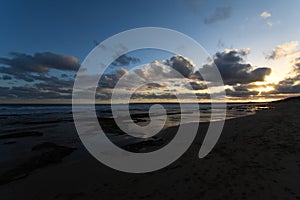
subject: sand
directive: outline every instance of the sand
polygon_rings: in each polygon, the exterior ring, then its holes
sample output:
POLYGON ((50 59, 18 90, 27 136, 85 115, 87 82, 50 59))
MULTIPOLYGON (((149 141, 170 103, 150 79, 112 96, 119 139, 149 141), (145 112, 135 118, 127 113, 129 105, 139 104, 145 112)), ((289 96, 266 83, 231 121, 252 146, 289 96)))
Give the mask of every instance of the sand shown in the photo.
MULTIPOLYGON (((32 170, 22 177, 17 177, 13 180, 4 182, 0 186, 0 194, 1 200, 12 199, 40 199, 44 200, 51 199, 89 199, 94 200, 119 199, 215 199, 300 199, 300 99, 291 99, 293 100, 270 103, 272 109, 259 112, 251 116, 227 120, 220 139, 211 153, 203 159, 198 159, 198 153, 207 125, 206 123, 201 123, 198 135, 193 144, 181 158, 169 166, 156 172, 141 174, 130 174, 117 171, 101 164, 86 152, 80 143, 76 134, 73 123, 65 123, 55 127, 56 131, 63 133, 72 140, 69 144, 62 145, 69 150, 58 153, 55 149, 64 149, 52 144, 40 145, 30 152, 24 150, 24 157, 15 162, 2 161, 0 172, 2 172, 1 181, 8 171, 16 168, 32 159, 31 154, 36 156, 46 152, 53 151, 61 158, 56 163, 49 162, 32 170)), ((35 142, 27 144, 29 149, 44 141, 35 138, 35 142)), ((39 130, 45 133, 43 137, 47 136, 47 128, 39 130)), ((176 127, 168 129, 171 133, 176 127)), ((14 142, 7 146, 16 145, 14 142)))

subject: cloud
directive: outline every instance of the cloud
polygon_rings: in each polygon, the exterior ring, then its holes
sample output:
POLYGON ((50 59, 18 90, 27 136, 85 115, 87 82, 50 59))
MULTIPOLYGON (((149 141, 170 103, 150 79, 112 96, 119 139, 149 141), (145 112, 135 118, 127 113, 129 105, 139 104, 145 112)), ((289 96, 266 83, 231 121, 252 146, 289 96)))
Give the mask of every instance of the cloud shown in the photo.
POLYGON ((299 42, 297 41, 291 41, 277 46, 273 49, 271 53, 269 53, 266 57, 266 59, 276 59, 289 56, 295 55, 300 53, 300 50, 294 50, 299 46, 299 42))
MULTIPOLYGON (((3 66, 0 67, 1 79, 6 81, 11 79, 22 80, 28 82, 22 86, 15 86, 6 88, 2 88, 2 98, 29 99, 67 99, 71 98, 73 84, 74 80, 73 73, 78 69, 79 65, 78 60, 71 56, 63 56, 52 53, 37 53, 32 56, 27 54, 13 53, 11 58, 1 58, 0 62, 3 66), (53 73, 52 69, 59 70, 63 73, 53 73)), ((144 84, 141 95, 145 92, 152 90, 163 92, 156 95, 160 97, 173 97, 173 95, 164 94, 167 86, 172 86, 184 88, 184 78, 188 79, 194 72, 195 65, 186 58, 179 56, 174 56, 167 60, 155 61, 136 69, 131 73, 125 69, 121 68, 104 75, 100 78, 99 85, 96 96, 100 98, 106 100, 110 98, 112 90, 123 76, 124 78, 124 84, 121 85, 121 89, 126 90, 130 88, 135 87, 139 84, 144 84)), ((139 61, 126 55, 119 57, 115 65, 122 65, 139 61)), ((196 91, 206 87, 192 79, 192 86, 196 91)))
MULTIPOLYGON (((205 64, 201 70, 197 71, 199 68, 194 65, 193 62, 186 58, 179 55, 176 55, 167 60, 157 61, 147 64, 131 71, 121 68, 115 71, 110 74, 106 74, 101 77, 99 86, 104 89, 113 89, 122 76, 122 84, 118 85, 122 87, 119 88, 120 92, 125 91, 133 87, 138 89, 133 97, 136 99, 140 98, 145 99, 174 98, 174 95, 166 95, 171 87, 185 95, 189 93, 191 89, 196 91, 208 89, 205 81, 203 81, 201 74, 211 75, 211 70, 213 63, 205 64), (155 93, 151 93, 151 89, 155 91, 155 93)), ((224 80, 225 84, 233 86, 233 88, 227 90, 229 95, 235 97, 244 97, 258 94, 260 92, 250 90, 246 84, 250 84, 257 81, 263 81, 267 75, 271 74, 271 69, 266 67, 256 67, 244 62, 244 57, 250 53, 250 48, 240 49, 241 50, 231 49, 227 49, 222 52, 217 52, 213 58, 224 80), (237 84, 244 84, 244 90, 241 86, 237 87, 237 84)), ((203 90, 198 96, 200 97, 203 93, 203 90)), ((107 99, 107 94, 102 97, 107 99)))
POLYGON ((44 75, 40 75, 35 77, 35 80, 38 80, 38 82, 31 85, 17 86, 9 87, 0 89, 0 95, 2 98, 27 99, 71 99, 72 89, 74 80, 72 79, 65 80, 52 76, 49 77, 44 75))
POLYGON ((195 69, 194 65, 189 59, 179 55, 175 55, 170 58, 170 59, 158 61, 154 61, 140 68, 134 70, 135 73, 142 79, 147 81, 158 80, 172 79, 179 78, 190 78, 190 76, 194 73, 195 69))
POLYGON ((99 82, 99 86, 103 88, 114 88, 117 83, 122 76, 129 73, 128 72, 126 69, 122 68, 121 68, 117 70, 116 70, 109 74, 105 74, 101 77, 99 82))
POLYGON ((271 13, 270 13, 266 11, 262 12, 260 16, 264 19, 271 17, 271 13))
POLYGON ((193 72, 195 67, 193 63, 189 60, 188 59, 181 56, 176 55, 176 56, 171 57, 171 58, 167 63, 170 67, 174 69, 178 72, 184 77, 186 78, 190 76, 193 72))
POLYGON ((135 64, 140 62, 140 59, 126 55, 125 53, 124 55, 122 55, 115 60, 112 64, 112 65, 117 66, 127 66, 131 64, 135 64))
POLYGON ((204 20, 204 23, 207 24, 211 24, 222 20, 226 20, 226 19, 230 18, 231 14, 231 7, 229 6, 225 6, 227 7, 217 7, 214 12, 210 17, 206 17, 204 20))
POLYGON ((12 77, 7 75, 3 75, 0 79, 5 80, 11 80, 12 78, 12 77))
POLYGON ((192 81, 193 82, 188 82, 190 83, 185 85, 187 89, 199 90, 203 90, 207 89, 207 85, 206 84, 192 81))
POLYGON ((293 71, 297 73, 296 74, 300 73, 300 57, 299 57, 295 59, 294 62, 293 71))
POLYGON ((32 56, 30 55, 19 53, 11 53, 11 58, 0 58, 0 64, 2 64, 0 71, 3 75, 1 79, 7 81, 14 78, 16 82, 12 87, 1 88, 1 98, 24 99, 70 99, 71 97, 74 80, 71 74, 69 78, 69 75, 57 73, 53 74, 51 70, 58 70, 62 72, 74 73, 80 66, 78 59, 72 56, 68 56, 47 52, 43 53, 37 53, 32 56), (20 80, 26 81, 28 83, 20 85, 20 80))
POLYGON ((149 90, 163 88, 166 86, 158 83, 147 83, 144 88, 147 90, 149 90))
MULTIPOLYGON (((179 55, 175 55, 166 60, 155 61, 129 71, 123 68, 119 68, 104 75, 100 78, 99 87, 96 88, 96 98, 99 100, 109 100, 113 90, 120 79, 125 80, 118 90, 122 93, 127 91, 136 86, 140 86, 132 97, 134 99, 175 99, 174 94, 179 92, 187 98, 192 97, 195 95, 200 99, 209 99, 210 95, 206 91, 207 87, 206 83, 202 78, 201 74, 210 75, 213 63, 210 61, 202 66, 195 66, 191 60, 179 55)), ((26 67, 20 69, 21 64, 17 64, 15 57, 0 62, 5 66, 0 68, 3 74, 4 68, 9 71, 1 76, 1 81, 8 81, 13 78, 18 79, 27 80, 27 83, 22 85, 14 85, 11 87, 0 87, 0 99, 71 99, 74 80, 70 67, 53 67, 49 65, 45 71, 37 65, 36 56, 31 56, 30 60, 34 60, 33 65, 36 67, 29 66, 29 61, 25 59, 26 67), (61 73, 54 73, 50 70, 60 68, 61 73)), ((226 49, 217 53, 213 56, 213 60, 220 72, 225 84, 228 85, 226 91, 228 97, 235 98, 246 98, 262 94, 254 90, 258 86, 253 82, 262 81, 271 73, 271 69, 267 67, 257 67, 245 62, 245 58, 250 52, 249 48, 244 49, 226 49)), ((278 86, 274 86, 275 90, 269 93, 274 95, 286 93, 294 93, 299 92, 300 76, 300 57, 294 60, 291 76, 280 82, 278 86)), ((287 49, 289 45, 281 46, 287 49)), ((87 88, 87 90, 94 90, 94 88, 87 88)), ((54 61, 47 63, 55 63, 54 61)), ((56 57, 51 58, 56 59, 56 57)))
MULTIPOLYGON (((194 74, 195 68, 194 64, 186 58, 178 55, 176 55, 167 60, 155 61, 132 70, 128 71, 122 68, 114 71, 112 73, 103 75, 100 81, 99 87, 106 89, 116 89, 116 85, 118 82, 118 89, 121 97, 123 92, 129 91, 132 88, 138 88, 132 98, 137 99, 139 98, 144 99, 157 99, 161 98, 168 99, 174 99, 174 94, 167 94, 170 92, 170 88, 177 89, 181 89, 181 93, 185 93, 190 92, 191 87, 197 90, 202 90, 206 89, 206 85, 200 82, 199 80, 191 79, 190 76, 194 74), (191 86, 188 86, 189 81, 191 86)), ((106 98, 107 94, 101 97, 106 98)))
POLYGON ((260 93, 257 91, 251 91, 246 88, 248 87, 242 86, 236 86, 234 87, 232 88, 234 89, 226 89, 225 91, 227 96, 234 97, 241 97, 246 98, 252 96, 257 95, 260 93))
POLYGON ((43 91, 36 87, 24 86, 15 86, 10 88, 8 87, 1 87, 0 90, 0 97, 1 99, 5 98, 12 99, 71 99, 71 93, 65 94, 67 95, 62 95, 58 92, 50 91, 43 91))
POLYGON ((250 53, 250 49, 245 49, 238 50, 234 49, 227 49, 222 52, 217 52, 213 58, 214 63, 209 63, 205 65, 200 69, 200 73, 208 77, 213 75, 211 71, 212 67, 215 63, 220 72, 224 82, 226 85, 245 84, 254 82, 259 81, 264 81, 265 77, 271 73, 271 69, 267 67, 262 67, 256 68, 250 64, 244 63, 244 57, 250 53))
POLYGON ((278 83, 275 87, 275 90, 271 92, 273 93, 280 94, 299 93, 300 93, 300 57, 294 60, 293 67, 290 73, 289 73, 290 75, 283 80, 278 83))
POLYGON ((265 22, 266 22, 267 26, 271 27, 275 25, 275 24, 279 24, 281 22, 279 21, 275 22, 271 20, 270 19, 271 15, 272 16, 270 12, 265 11, 261 13, 260 16, 265 22))
POLYGON ((34 54, 33 56, 21 53, 17 53, 15 52, 10 54, 13 58, 5 58, 1 57, 0 60, 0 64, 3 64, 10 67, 20 71, 27 72, 36 72, 40 73, 43 72, 47 72, 51 69, 65 70, 70 71, 75 71, 80 67, 78 59, 72 56, 68 56, 56 54, 50 52, 38 53, 34 54))
POLYGON ((43 53, 37 53, 33 55, 33 56, 21 53, 11 53, 11 58, 0 57, 0 64, 3 64, 0 67, 0 73, 7 74, 12 76, 17 79, 22 80, 29 82, 33 82, 34 80, 33 74, 48 73, 52 69, 64 71, 77 71, 80 65, 78 59, 72 56, 61 55, 49 52, 45 52, 43 53))
POLYGON ((131 98, 134 99, 176 99, 176 96, 175 95, 171 93, 166 93, 166 92, 162 94, 150 93, 134 93, 131 98))
POLYGON ((275 24, 273 22, 269 21, 268 20, 267 24, 270 28, 271 27, 275 24))
POLYGON ((169 81, 176 79, 189 78, 191 74, 193 74, 195 66, 188 59, 181 56, 174 56, 169 59, 160 61, 154 61, 141 67, 137 68, 133 70, 129 73, 125 68, 121 68, 112 72, 113 73, 103 75, 100 80, 100 87, 109 88, 114 88, 116 84, 122 76, 126 74, 123 78, 121 87, 135 87, 141 84, 148 84, 152 82, 156 82, 169 81))
MULTIPOLYGON (((272 93, 282 94, 285 94, 300 93, 300 84, 295 84, 295 78, 288 78, 284 80, 279 82, 275 89, 276 90, 272 93)), ((298 77, 297 76, 297 81, 300 81, 300 78, 298 77)))
MULTIPOLYGON (((149 99, 153 100, 155 99, 159 100, 163 99, 172 100, 176 100, 177 98, 175 94, 168 92, 163 93, 159 94, 155 93, 135 93, 132 95, 132 99, 149 99)), ((210 94, 206 93, 185 93, 180 95, 182 96, 180 97, 187 99, 195 99, 195 97, 200 100, 201 99, 210 99, 210 94)))
POLYGON ((74 81, 73 79, 63 80, 65 79, 59 79, 59 78, 54 76, 48 77, 44 76, 41 76, 36 78, 42 82, 40 82, 33 85, 41 90, 57 92, 62 93, 68 93, 72 92, 72 89, 74 81))

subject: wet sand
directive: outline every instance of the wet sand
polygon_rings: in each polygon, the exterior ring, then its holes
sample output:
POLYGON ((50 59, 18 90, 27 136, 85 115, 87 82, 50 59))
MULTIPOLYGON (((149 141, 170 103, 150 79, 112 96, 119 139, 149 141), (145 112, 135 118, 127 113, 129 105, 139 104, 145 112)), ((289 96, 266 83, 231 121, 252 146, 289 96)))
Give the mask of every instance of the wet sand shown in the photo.
MULTIPOLYGON (((203 159, 198 159, 198 154, 208 123, 200 123, 199 133, 193 144, 183 156, 171 165, 158 171, 144 174, 130 174, 117 171, 103 165, 88 154, 79 141, 74 126, 72 122, 61 123, 52 127, 47 126, 39 129, 41 136, 32 136, 1 139, 1 152, 10 153, 16 157, 16 160, 6 159, 1 160, 0 179, 0 191, 1 199, 87 199, 198 199, 300 199, 300 102, 300 98, 268 104, 272 109, 258 112, 257 114, 245 117, 227 120, 220 139, 211 153, 203 159), (15 156, 13 148, 24 149, 19 156, 15 156), (51 134, 54 131, 62 137, 55 137, 51 134)), ((176 131, 177 127, 172 127, 165 130, 172 135, 176 131)), ((127 147, 137 151, 141 148, 136 145, 127 147)), ((156 143, 151 142, 143 145, 150 146, 156 143)))

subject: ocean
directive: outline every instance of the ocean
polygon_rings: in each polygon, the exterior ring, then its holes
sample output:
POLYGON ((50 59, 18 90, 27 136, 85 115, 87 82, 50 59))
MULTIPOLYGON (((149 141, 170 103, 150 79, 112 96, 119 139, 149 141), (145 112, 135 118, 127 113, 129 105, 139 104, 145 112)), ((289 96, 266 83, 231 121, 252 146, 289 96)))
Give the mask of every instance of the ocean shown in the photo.
MULTIPOLYGON (((5 134, 6 132, 17 131, 15 130, 24 128, 26 129, 37 128, 44 124, 64 122, 69 122, 73 120, 72 111, 72 105, 68 104, 21 104, 17 105, 13 104, 4 104, 0 106, 0 121, 1 129, 0 134, 5 134)), ((180 113, 180 104, 166 103, 161 105, 165 108, 168 117, 165 124, 165 127, 175 126, 179 124, 182 117, 187 118, 186 122, 209 122, 210 120, 211 104, 199 104, 200 114, 200 119, 195 117, 194 106, 188 111, 190 112, 180 113)), ((269 109, 265 105, 261 105, 256 103, 229 103, 227 106, 226 119, 241 117, 254 114, 258 109, 269 109)), ((130 104, 130 113, 134 122, 141 125, 149 123, 149 109, 154 104, 147 103, 145 104, 130 104)), ((113 119, 110 105, 102 104, 96 104, 95 109, 99 120, 113 119)), ((126 105, 116 105, 120 113, 127 109, 126 105)), ((154 116, 153 119, 154 119, 160 116, 154 116)))
MULTIPOLYGON (((72 113, 72 105, 68 104, 2 104, 0 107, 0 116, 23 115, 42 114, 65 113, 72 113)), ((230 118, 233 117, 238 117, 249 114, 249 112, 254 112, 258 109, 261 109, 265 106, 255 103, 227 103, 227 110, 230 114, 230 118)), ((149 103, 141 103, 139 104, 130 104, 130 113, 136 113, 147 112, 153 104, 149 103)), ((169 112, 176 111, 174 112, 180 111, 180 105, 175 103, 162 103, 163 107, 169 112)), ((96 111, 105 112, 110 112, 111 106, 107 104, 96 104, 95 107, 96 111)), ((200 110, 210 110, 211 107, 210 104, 199 104, 200 110)), ((126 105, 117 105, 119 110, 125 109, 126 105)))

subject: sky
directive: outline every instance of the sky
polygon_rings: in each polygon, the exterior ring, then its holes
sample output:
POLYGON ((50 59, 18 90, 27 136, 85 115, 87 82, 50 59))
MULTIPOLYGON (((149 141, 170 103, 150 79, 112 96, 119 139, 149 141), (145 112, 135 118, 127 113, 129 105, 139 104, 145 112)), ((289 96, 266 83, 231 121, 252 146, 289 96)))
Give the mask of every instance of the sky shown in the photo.
MULTIPOLYGON (((0 41, 0 103, 30 103, 34 102, 51 103, 67 103, 71 101, 74 78, 80 65, 91 50, 98 44, 109 37, 126 30, 142 27, 160 27, 172 29, 183 33, 191 37, 204 47, 218 68, 224 81, 227 101, 267 101, 300 95, 300 29, 299 12, 300 2, 296 0, 279 1, 265 0, 241 1, 235 0, 177 0, 171 1, 153 0, 140 1, 136 0, 82 1, 60 0, 62 1, 20 0, 1 0, 0 13, 1 34, 0 41)), ((111 64, 111 67, 101 79, 97 89, 97 97, 100 102, 109 100, 111 91, 121 77, 143 72, 143 80, 160 76, 160 81, 140 88, 133 97, 137 101, 174 101, 173 91, 187 95, 191 93, 198 95, 199 102, 204 102, 210 98, 204 81, 197 74, 198 67, 203 68, 202 73, 206 72, 212 65, 211 61, 202 66, 194 66, 193 61, 181 56, 157 50, 142 50, 124 55, 111 64), (193 88, 187 88, 182 78, 170 76, 169 72, 152 69, 175 69, 189 81, 193 88), (130 70, 139 65, 138 69, 130 70), (174 88, 174 82, 179 83, 174 88)))

